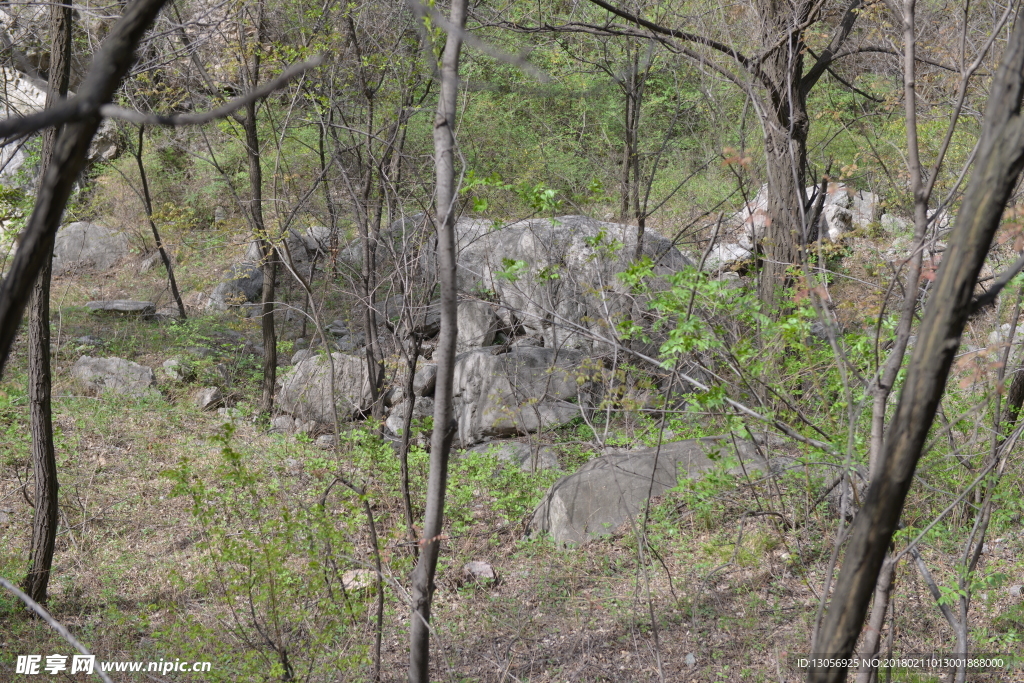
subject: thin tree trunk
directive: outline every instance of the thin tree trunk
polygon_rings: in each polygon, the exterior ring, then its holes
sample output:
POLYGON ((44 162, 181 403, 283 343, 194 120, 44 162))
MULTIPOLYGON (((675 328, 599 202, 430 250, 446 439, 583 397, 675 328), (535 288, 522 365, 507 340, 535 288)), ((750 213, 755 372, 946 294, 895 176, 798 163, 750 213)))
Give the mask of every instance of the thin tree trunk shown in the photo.
MULTIPOLYGON (((1024 118, 1021 114, 1021 101, 1024 90, 1024 11, 1018 10, 1013 30, 991 88, 973 173, 963 198, 962 206, 919 329, 916 344, 891 425, 885 437, 879 476, 871 483, 862 508, 856 518, 831 603, 818 639, 817 652, 828 658, 847 658, 853 651, 885 555, 902 512, 908 490, 947 381, 953 358, 958 348, 974 294, 975 283, 1016 182, 1024 165, 1024 118)), ((847 669, 815 667, 808 672, 808 680, 817 683, 844 681, 847 669)))
POLYGON ((430 466, 423 533, 420 542, 420 556, 412 576, 412 611, 410 627, 409 683, 429 683, 430 616, 436 566, 440 549, 449 455, 456 428, 453 413, 453 383, 457 330, 456 256, 455 241, 455 144, 454 129, 458 90, 458 71, 462 40, 461 31, 465 28, 467 0, 452 0, 450 22, 454 29, 447 37, 441 64, 441 88, 434 128, 436 187, 437 260, 441 297, 441 331, 435 355, 438 367, 435 394, 434 419, 431 441, 430 466))
MULTIPOLYGON (((40 605, 46 602, 58 523, 58 478, 53 439, 51 394, 52 382, 50 358, 51 348, 50 321, 50 290, 54 239, 52 235, 46 242, 43 263, 33 290, 29 318, 29 393, 35 497, 33 528, 29 557, 30 569, 24 583, 25 592, 40 605)), ((72 9, 70 4, 52 4, 50 11, 51 53, 48 88, 45 107, 50 108, 67 95, 69 85, 72 41, 71 25, 73 20, 72 9)), ((58 130, 51 127, 44 132, 40 183, 52 161, 58 130)))
POLYGON ((166 271, 170 290, 178 308, 181 319, 186 319, 186 311, 180 293, 178 289, 171 262, 164 246, 157 227, 153 219, 152 201, 143 159, 144 126, 140 124, 137 149, 135 156, 140 176, 147 217, 158 250, 166 271))
MULTIPOLYGON (((243 123, 249 169, 250 187, 250 207, 253 232, 260 248, 263 274, 261 321, 263 348, 263 368, 262 393, 259 408, 261 413, 269 414, 273 410, 277 363, 276 336, 274 314, 275 285, 277 266, 276 250, 267 232, 262 209, 262 173, 256 102, 250 102, 245 107, 246 113, 243 123)), ((253 52, 253 66, 247 78, 252 89, 258 83, 261 63, 260 50, 263 34, 263 2, 258 5, 256 19, 256 48, 253 52)))

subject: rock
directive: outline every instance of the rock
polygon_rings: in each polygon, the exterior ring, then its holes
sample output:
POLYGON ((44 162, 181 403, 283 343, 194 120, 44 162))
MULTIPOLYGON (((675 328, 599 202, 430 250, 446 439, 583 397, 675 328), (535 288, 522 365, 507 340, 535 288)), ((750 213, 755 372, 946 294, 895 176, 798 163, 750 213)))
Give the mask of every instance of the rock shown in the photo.
POLYGON ((93 301, 87 302, 86 306, 94 313, 102 314, 104 313, 124 317, 137 317, 143 319, 150 319, 154 317, 156 312, 154 304, 151 302, 130 300, 108 300, 104 301, 93 301))
POLYGON ((837 241, 846 233, 851 231, 855 228, 853 224, 854 218, 853 213, 848 209, 835 205, 825 205, 822 212, 827 230, 828 238, 832 241, 837 241))
POLYGON ((335 348, 341 352, 349 353, 360 350, 366 346, 365 336, 361 331, 356 333, 340 337, 335 341, 335 348))
POLYGON ((86 335, 81 337, 75 338, 77 342, 82 345, 95 346, 102 346, 105 342, 101 339, 97 337, 90 335, 86 335))
POLYGON ((852 189, 848 187, 844 189, 851 194, 851 200, 850 211, 852 215, 852 224, 855 229, 861 229, 866 228, 877 219, 880 203, 879 197, 875 194, 870 192, 852 189))
MULTIPOLYGON (((425 397, 416 399, 413 411, 413 429, 417 429, 418 420, 421 433, 425 436, 429 436, 433 430, 423 428, 423 420, 433 418, 434 408, 434 399, 425 397)), ((408 412, 409 401, 406 401, 396 406, 391 412, 385 423, 388 429, 397 436, 402 436, 402 429, 404 425, 405 417, 408 412)))
POLYGON ((1013 597, 1021 597, 1024 593, 1024 585, 1018 585, 1014 585, 1009 588, 1009 594, 1013 597))
MULTIPOLYGON (((161 255, 160 256, 159 250, 145 257, 140 263, 139 273, 144 274, 157 267, 163 269, 164 267, 161 255)), ((174 258, 169 253, 168 257, 171 261, 173 267, 174 264, 174 258)))
POLYGON ((291 358, 291 364, 296 365, 303 361, 316 355, 316 353, 309 349, 301 349, 294 353, 291 358))
POLYGON ((100 271, 107 271, 128 255, 128 241, 127 236, 96 224, 85 222, 75 222, 63 227, 59 230, 54 244, 53 271, 55 275, 61 275, 74 268, 90 268, 100 271))
POLYGON ((224 397, 221 391, 218 387, 206 387, 199 390, 195 395, 195 402, 198 408, 203 411, 212 411, 224 405, 224 397))
POLYGON ((490 346, 494 340, 498 325, 498 319, 489 303, 472 299, 459 302, 457 310, 458 321, 457 326, 457 352, 463 352, 475 348, 490 346))
POLYGON ((328 332, 335 336, 343 336, 349 334, 349 327, 347 322, 339 319, 334 321, 324 329, 328 332))
POLYGON ((262 268, 253 265, 242 264, 231 267, 228 272, 228 279, 218 284, 211 293, 207 302, 207 309, 217 311, 226 311, 230 309, 239 307, 247 303, 253 303, 260 300, 262 295, 263 279, 262 268))
POLYGON ((765 468, 752 443, 738 440, 740 453, 733 453, 732 439, 727 436, 675 442, 662 445, 660 452, 653 448, 614 452, 591 460, 575 473, 562 478, 552 486, 534 513, 531 523, 532 530, 547 532, 559 543, 578 544, 609 534, 641 511, 648 495, 659 496, 677 485, 679 473, 694 478, 717 465, 716 453, 726 456, 739 455, 747 473, 765 468))
POLYGON ((315 446, 323 450, 329 450, 335 447, 337 440, 334 434, 325 434, 317 437, 314 443, 315 446))
POLYGON ((318 252, 321 257, 330 253, 332 233, 331 228, 324 226, 310 226, 306 232, 306 238, 307 248, 311 251, 318 252))
POLYGON ((400 404, 405 400, 404 391, 403 387, 392 387, 385 392, 382 400, 385 407, 392 408, 400 404))
POLYGON ((890 234, 906 232, 911 226, 911 222, 892 214, 887 213, 882 215, 879 222, 883 230, 890 234))
POLYGON ((436 382, 437 368, 437 364, 427 364, 420 367, 414 376, 413 386, 414 394, 418 396, 429 396, 433 394, 436 382))
POLYGON ((751 247, 748 248, 736 243, 721 243, 715 245, 709 252, 704 261, 704 269, 713 271, 725 267, 750 259, 752 255, 751 247))
POLYGON ((687 653, 684 659, 684 662, 687 667, 692 667, 696 665, 696 656, 692 653, 687 653))
POLYGON ((195 376, 194 369, 188 364, 177 358, 172 358, 163 362, 162 366, 164 373, 169 380, 182 382, 192 380, 195 376))
POLYGON ((371 406, 372 399, 365 359, 341 353, 332 353, 329 359, 323 354, 300 361, 282 380, 277 399, 279 408, 297 418, 330 425, 334 424, 335 404, 331 403, 331 366, 333 362, 334 394, 337 408, 342 419, 347 419, 355 413, 367 410, 371 406))
MULTIPOLYGON (((510 312, 512 326, 524 328, 526 334, 543 339, 546 347, 590 349, 590 342, 575 326, 587 329, 610 316, 612 325, 626 314, 632 314, 636 303, 628 287, 616 276, 629 266, 635 251, 637 227, 598 221, 582 216, 563 216, 558 218, 525 220, 501 227, 486 219, 462 219, 456 225, 458 257, 457 284, 460 291, 473 294, 483 291, 494 293, 500 305, 510 312)), ((674 272, 691 262, 667 240, 648 230, 644 239, 644 253, 654 261, 657 273, 674 272)), ((430 272, 437 266, 428 259, 424 266, 430 272)))
POLYGON ((295 431, 295 419, 289 415, 279 415, 271 418, 271 431, 274 432, 290 434, 295 431))
MULTIPOLYGON (((425 338, 436 336, 440 329, 440 303, 436 301, 426 305, 412 305, 408 313, 411 317, 413 322, 413 331, 425 338)), ((378 322, 382 322, 390 328, 403 336, 408 334, 407 325, 405 295, 396 295, 388 298, 378 305, 378 322)))
POLYGON ((497 583, 498 576, 492 565, 486 562, 474 560, 467 563, 463 566, 463 573, 468 579, 479 582, 484 582, 497 583))
POLYGON ((139 397, 156 394, 155 386, 156 382, 152 369, 121 358, 113 357, 100 358, 85 355, 79 358, 72 366, 71 375, 97 392, 111 391, 115 393, 139 397))
POLYGON ((559 469, 560 465, 556 450, 549 446, 543 446, 538 449, 534 458, 533 449, 529 444, 516 441, 497 441, 479 444, 467 450, 464 454, 481 453, 495 457, 500 461, 512 463, 526 473, 548 469, 559 469))
POLYGON ((226 208, 218 205, 214 209, 214 218, 213 216, 214 223, 221 223, 225 222, 228 218, 228 212, 226 208))
POLYGON ((586 407, 589 400, 589 377, 580 367, 584 355, 575 351, 527 347, 513 349, 496 355, 488 349, 471 351, 457 357, 454 372, 454 396, 459 400, 458 415, 460 444, 469 446, 489 436, 513 436, 537 431, 565 423, 580 415, 581 403, 586 407))

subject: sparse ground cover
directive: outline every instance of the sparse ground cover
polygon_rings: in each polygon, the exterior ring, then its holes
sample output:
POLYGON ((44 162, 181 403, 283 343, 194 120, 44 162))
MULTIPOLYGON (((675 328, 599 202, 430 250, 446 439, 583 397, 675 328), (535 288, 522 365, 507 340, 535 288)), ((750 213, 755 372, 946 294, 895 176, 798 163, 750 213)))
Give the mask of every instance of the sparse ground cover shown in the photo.
MULTIPOLYGON (((251 421, 258 379, 256 322, 233 317, 196 317, 186 322, 105 319, 85 311, 84 300, 158 291, 162 285, 156 274, 115 278, 62 280, 54 385, 62 518, 49 605, 53 613, 104 660, 183 659, 212 662, 212 672, 167 680, 279 680, 288 672, 298 680, 367 680, 377 618, 376 585, 366 578, 376 565, 363 499, 373 517, 385 581, 382 638, 385 680, 403 679, 407 636, 407 577, 413 561, 404 526, 397 459, 368 422, 353 424, 336 452, 318 449, 309 438, 269 433, 267 423, 251 421), (67 372, 81 354, 117 355, 151 366, 198 347, 214 349, 211 358, 195 357, 196 379, 183 382, 159 376, 160 395, 142 399, 85 394, 67 372), (230 413, 202 413, 191 402, 195 389, 214 379, 228 390, 230 413), (366 488, 362 497, 344 486, 338 477, 366 488)), ((723 471, 678 487, 607 539, 569 550, 526 535, 526 519, 557 474, 519 472, 480 454, 453 462, 448 501, 448 523, 434 611, 437 680, 522 681, 788 681, 800 678, 794 660, 807 650, 838 526, 835 500, 822 495, 828 470, 787 460, 817 461, 814 453, 779 443, 765 449, 790 467, 772 478, 750 479, 723 471), (461 569, 470 560, 487 561, 498 573, 497 583, 471 581, 461 569)), ((1010 478, 978 572, 979 589, 972 610, 972 635, 980 651, 1019 652, 1024 616, 1009 589, 1024 576, 1019 479, 1010 478)), ((0 394, 0 425, 3 429, 0 542, 0 576, 23 574, 32 513, 24 492, 29 470, 24 348, 19 346, 0 394)), ((912 566, 904 566, 896 580, 906 587, 896 605, 892 652, 949 651, 952 635, 912 566)), ((64 653, 67 646, 5 595, 0 600, 6 629, 0 638, 0 676, 8 676, 17 653, 64 653)), ((931 491, 956 486, 968 471, 938 454, 921 467, 922 490, 905 516, 912 524, 938 513, 931 491)), ((555 445, 566 472, 593 456, 586 424, 576 424, 541 438, 555 445)), ((959 548, 941 524, 929 535, 925 552, 939 586, 955 585, 949 572, 959 548)), ((727 424, 695 413, 672 419, 675 438, 722 433, 727 424)), ((610 426, 626 443, 657 443, 657 422, 638 418, 610 426)), ((414 508, 422 505, 427 456, 413 448, 410 464, 414 508)))

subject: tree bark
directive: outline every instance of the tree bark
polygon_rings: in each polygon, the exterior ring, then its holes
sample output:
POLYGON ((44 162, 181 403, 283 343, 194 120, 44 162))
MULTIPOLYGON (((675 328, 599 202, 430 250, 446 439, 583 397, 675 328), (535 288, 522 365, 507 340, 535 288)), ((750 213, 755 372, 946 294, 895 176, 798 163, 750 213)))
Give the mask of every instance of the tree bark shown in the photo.
POLYGON ((781 309, 783 289, 790 283, 786 269, 800 261, 799 250, 805 239, 804 216, 807 155, 806 150, 809 122, 806 109, 806 94, 802 85, 804 43, 800 32, 790 32, 792 22, 803 22, 810 9, 810 2, 799 2, 795 8, 775 0, 762 0, 758 6, 761 22, 760 42, 764 48, 778 43, 780 35, 790 34, 790 39, 769 52, 761 67, 767 81, 771 82, 764 105, 768 110, 763 120, 768 188, 768 202, 767 211, 770 221, 762 240, 763 263, 759 280, 759 296, 773 312, 781 309))
POLYGON ((458 72, 463 30, 466 22, 467 0, 452 0, 450 22, 454 29, 447 37, 440 68, 441 85, 434 130, 436 186, 437 263, 441 297, 441 329, 435 356, 438 368, 435 391, 434 424, 431 439, 430 466, 423 533, 420 542, 420 556, 412 576, 412 611, 410 627, 409 683, 429 683, 429 657, 430 615, 436 566, 440 548, 450 448, 456 429, 453 407, 453 382, 457 329, 456 259, 455 236, 455 140, 454 131, 458 89, 458 72))
MULTIPOLYGON (((1024 11, 1018 10, 1012 34, 1007 44, 991 90, 973 172, 964 197, 955 228, 927 304, 896 411, 884 441, 880 476, 872 481, 863 506, 854 523, 843 566, 817 644, 817 654, 830 658, 846 658, 853 652, 880 569, 903 508, 924 443, 935 416, 971 306, 975 284, 1006 205, 1024 165, 1024 119, 1021 112, 1021 99, 1024 92, 1024 11)), ((844 681, 847 669, 811 668, 807 678, 814 683, 844 681)))
MULTIPOLYGON (((53 439, 51 394, 52 380, 51 373, 50 290, 54 236, 46 241, 42 266, 33 289, 29 319, 29 394, 35 497, 32 535, 29 558, 30 569, 24 583, 25 592, 39 604, 47 602, 47 594, 58 523, 58 478, 53 439)), ((66 96, 69 88, 72 38, 72 9, 70 4, 52 4, 50 12, 51 51, 48 87, 45 108, 51 108, 66 96)), ((43 138, 41 183, 51 163, 58 130, 51 127, 45 131, 43 138)))
MULTIPOLYGON (((243 122, 250 183, 250 213, 253 232, 260 249, 263 277, 261 304, 261 323, 263 347, 263 369, 262 390, 259 412, 270 414, 273 408, 277 365, 276 334, 274 316, 275 284, 277 268, 277 254, 266 228, 262 208, 262 173, 256 102, 249 102, 246 106, 246 114, 243 122)), ((253 52, 253 65, 247 76, 249 88, 254 88, 258 82, 261 63, 260 48, 263 36, 263 3, 259 2, 256 16, 256 48, 253 52)))

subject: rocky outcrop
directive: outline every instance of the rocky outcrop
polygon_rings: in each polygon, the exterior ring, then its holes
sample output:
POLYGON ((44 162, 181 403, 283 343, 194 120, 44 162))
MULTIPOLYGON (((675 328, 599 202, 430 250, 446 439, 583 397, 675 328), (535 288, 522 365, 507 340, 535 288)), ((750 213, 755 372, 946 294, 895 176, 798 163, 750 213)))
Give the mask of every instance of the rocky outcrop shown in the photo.
POLYGON ((61 228, 58 232, 54 244, 53 271, 56 276, 73 269, 93 269, 99 271, 109 270, 122 259, 128 255, 128 241, 127 236, 100 225, 86 222, 75 222, 61 228))
POLYGON ((313 356, 297 363, 291 371, 282 376, 277 394, 277 405, 280 410, 300 420, 310 421, 333 426, 335 404, 341 419, 347 419, 359 412, 367 410, 371 404, 371 393, 365 359, 341 353, 332 353, 329 361, 326 354, 313 356), (331 368, 333 363, 334 403, 332 403, 331 368))
MULTIPOLYGON (((632 261, 636 245, 636 227, 598 221, 582 216, 563 216, 553 219, 537 219, 502 225, 479 219, 461 219, 456 226, 458 256, 457 283, 461 292, 476 296, 488 292, 498 304, 497 316, 510 333, 527 335, 543 341, 545 347, 591 350, 591 344, 584 331, 600 328, 632 312, 636 303, 627 286, 618 276, 632 261)), ((649 232, 645 235, 643 253, 653 259, 659 272, 676 271, 691 262, 668 241, 655 233, 649 232)))
POLYGON ((71 371, 72 376, 97 393, 110 392, 137 397, 156 394, 156 380, 151 368, 121 358, 113 357, 100 358, 82 355, 74 364, 71 371))
POLYGON ((493 353, 491 349, 480 349, 457 356, 454 372, 454 391, 460 443, 464 446, 472 445, 487 437, 512 436, 534 432, 563 424, 579 416, 581 410, 589 407, 589 374, 583 366, 583 353, 549 348, 525 347, 510 349, 503 353, 493 353))
POLYGON ((735 457, 742 463, 731 469, 734 473, 750 473, 766 469, 752 443, 737 440, 738 449, 734 449, 732 438, 727 436, 690 440, 664 444, 658 449, 651 448, 629 451, 615 451, 590 461, 576 472, 561 479, 552 486, 533 515, 530 528, 536 532, 547 532, 559 543, 577 545, 611 533, 628 520, 635 518, 642 510, 648 495, 660 496, 677 485, 679 476, 696 477, 718 465, 721 457, 735 457))
MULTIPOLYGON (((903 230, 910 224, 901 218, 881 212, 881 199, 875 194, 867 191, 857 190, 842 183, 830 183, 827 188, 819 224, 819 231, 822 237, 836 242, 851 231, 868 228, 875 224, 891 232, 903 230)), ((708 270, 717 270, 751 259, 756 243, 764 238, 771 221, 768 215, 768 185, 763 185, 756 197, 725 221, 719 237, 708 253, 703 266, 708 270)), ((815 197, 820 188, 808 187, 806 191, 808 201, 815 197)))

